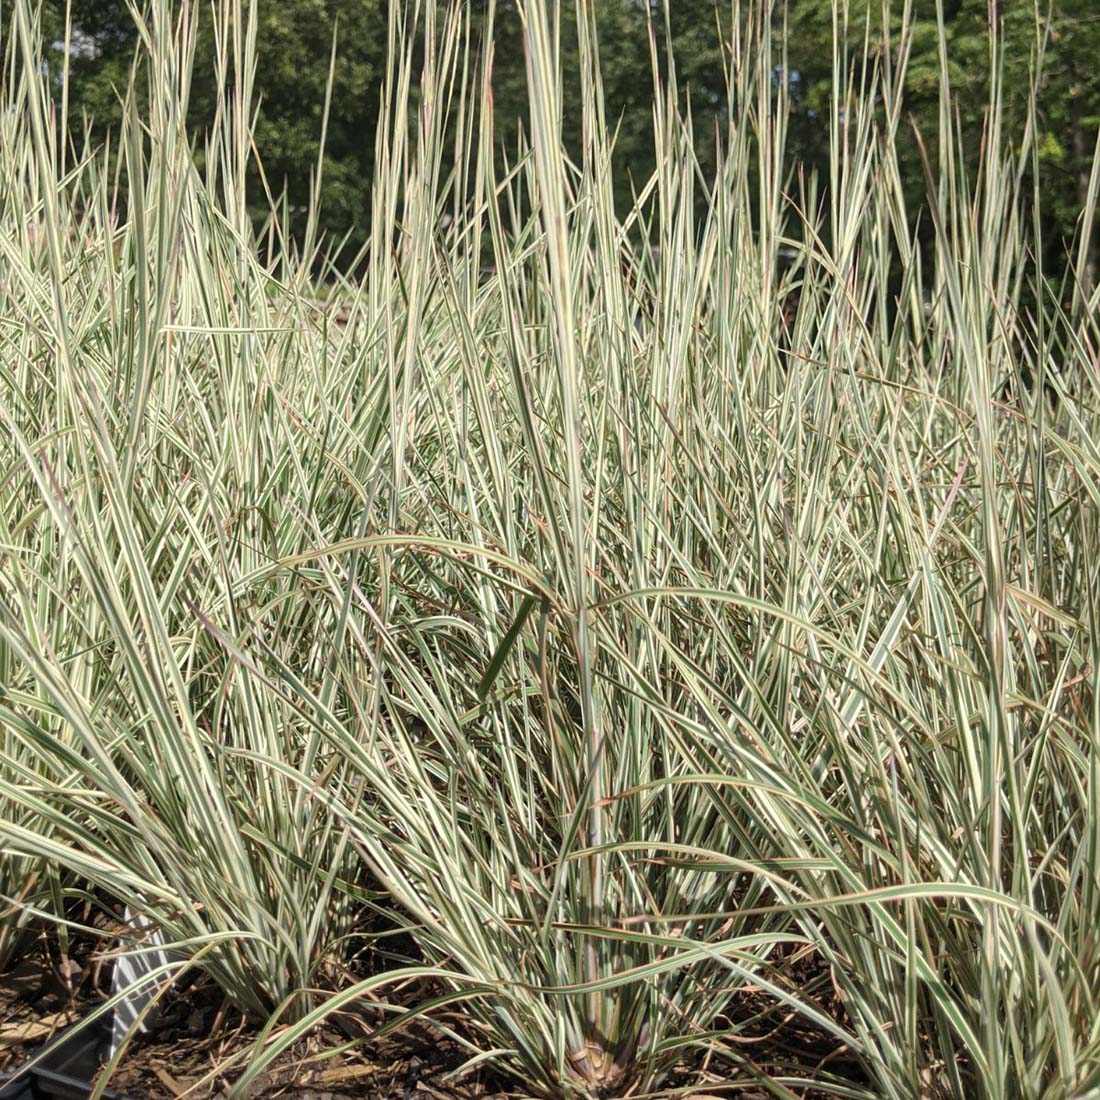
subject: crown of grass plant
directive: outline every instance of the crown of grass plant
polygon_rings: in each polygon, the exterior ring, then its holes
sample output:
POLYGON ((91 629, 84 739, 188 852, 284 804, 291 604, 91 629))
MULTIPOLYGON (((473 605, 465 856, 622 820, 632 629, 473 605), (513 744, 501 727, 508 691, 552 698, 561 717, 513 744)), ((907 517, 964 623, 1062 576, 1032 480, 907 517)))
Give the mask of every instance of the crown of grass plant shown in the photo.
POLYGON ((251 140, 257 60, 255 8, 219 2, 215 57, 196 57, 195 9, 152 2, 139 18, 140 43, 121 128, 102 149, 76 138, 64 77, 52 85, 30 0, 16 0, 0 112, 0 966, 76 895, 131 909, 174 944, 173 969, 200 965, 238 1007, 266 1026, 238 1068, 236 1096, 319 1021, 359 1013, 380 1035, 422 1015, 466 1050, 465 1073, 489 1063, 525 1092, 554 1100, 652 1094, 677 1068, 720 1054, 733 1082, 792 1097, 809 1085, 845 1098, 981 1097, 982 1100, 1100 1096, 1100 714, 1097 693, 1097 292, 1081 273, 1097 200, 1095 170, 1066 281, 1044 275, 1035 189, 1035 95, 1022 137, 1007 135, 995 12, 991 87, 976 175, 964 155, 943 53, 937 134, 912 133, 904 115, 909 5, 885 5, 879 37, 849 43, 836 10, 828 165, 801 172, 785 154, 790 109, 782 8, 735 4, 725 13, 728 115, 717 128, 717 172, 705 175, 673 59, 652 27, 655 171, 618 205, 592 5, 490 8, 483 41, 463 5, 390 5, 369 246, 342 268, 316 204, 294 243, 251 140), (523 20, 530 112, 516 149, 494 139, 491 47, 494 19, 523 20), (401 931, 413 947, 360 982, 345 977, 349 935, 401 931), (186 126, 190 76, 214 65, 222 88, 199 170, 186 126), (901 184, 900 143, 915 143, 927 171, 919 212, 901 184), (814 1029, 823 1051, 772 1051, 760 1035, 814 1029), (246 179, 257 163, 271 213, 258 224, 246 179), (563 131, 563 96, 580 88, 579 141, 563 131), (562 72, 562 35, 577 35, 578 72, 562 72))

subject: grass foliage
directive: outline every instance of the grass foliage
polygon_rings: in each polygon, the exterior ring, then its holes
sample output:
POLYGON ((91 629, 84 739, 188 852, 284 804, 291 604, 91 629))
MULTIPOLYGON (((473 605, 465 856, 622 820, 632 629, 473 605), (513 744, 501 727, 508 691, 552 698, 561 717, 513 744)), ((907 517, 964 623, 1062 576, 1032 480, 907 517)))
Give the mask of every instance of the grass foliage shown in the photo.
POLYGON ((305 241, 289 241, 277 194, 258 232, 245 203, 255 65, 264 61, 248 5, 221 0, 217 57, 194 57, 194 10, 157 0, 145 10, 124 125, 105 150, 74 140, 64 83, 43 75, 32 3, 16 0, 7 31, 0 131, 0 895, 0 965, 12 961, 37 923, 64 924, 81 898, 144 915, 266 1030, 242 1070, 237 1093, 322 1017, 342 1010, 389 1028, 420 1012, 536 1097, 585 1098, 659 1089, 674 1066, 717 1051, 757 1079, 759 1019, 801 1018, 862 1066, 867 1085, 797 1058, 761 1082, 780 1097, 811 1081, 841 1097, 1078 1098, 1100 1097, 1100 456, 1099 293, 1073 276, 1094 222, 1098 169, 1065 277, 1052 282, 1037 265, 1034 118, 1010 141, 994 77, 977 177, 966 174, 944 61, 939 133, 914 135, 904 111, 907 10, 886 42, 836 42, 827 173, 788 163, 780 13, 735 5, 717 179, 700 176, 672 62, 654 55, 656 171, 616 210, 590 3, 565 20, 541 0, 523 3, 531 113, 521 148, 494 147, 490 53, 471 40, 461 7, 393 5, 364 278, 344 277, 315 208, 305 241), (222 75, 217 120, 195 147, 184 126, 191 69, 212 63, 222 75), (382 948, 394 932, 414 946, 357 982, 346 976, 347 940, 367 919, 382 948), (896 150, 919 141, 928 172, 925 206, 907 207, 896 150), (581 82, 581 144, 564 155, 560 115, 562 81, 581 82), (580 34, 582 71, 559 72, 558 35, 580 34), (416 978, 426 1001, 395 992, 416 978))

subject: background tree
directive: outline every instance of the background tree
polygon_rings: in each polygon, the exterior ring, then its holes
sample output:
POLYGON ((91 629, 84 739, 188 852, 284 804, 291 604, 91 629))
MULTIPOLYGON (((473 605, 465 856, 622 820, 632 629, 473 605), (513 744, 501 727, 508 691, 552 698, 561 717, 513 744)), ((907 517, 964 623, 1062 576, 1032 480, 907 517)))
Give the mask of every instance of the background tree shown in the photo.
MULTIPOLYGON (((321 198, 324 225, 332 238, 350 234, 352 248, 366 239, 370 177, 386 39, 386 0, 257 0, 261 64, 255 78, 260 111, 256 135, 268 182, 285 196, 292 230, 301 232, 316 159, 334 29, 337 48, 321 198)), ((1036 162, 1044 195, 1044 266, 1050 275, 1063 270, 1085 200, 1100 121, 1100 14, 1092 0, 1037 0, 998 0, 997 14, 1006 66, 1005 121, 1016 143, 1025 132, 1030 72, 1040 51, 1043 61, 1038 91, 1036 162)), ((608 121, 618 128, 616 177, 620 210, 653 167, 651 32, 662 79, 670 50, 675 59, 682 104, 692 110, 698 159, 705 177, 714 171, 716 138, 728 113, 723 54, 730 42, 730 5, 709 0, 600 0, 594 6, 608 121)), ((988 0, 939 0, 915 0, 905 103, 912 125, 923 134, 935 134, 939 100, 941 24, 946 41, 953 105, 968 136, 964 151, 976 161, 988 95, 990 20, 988 0)), ((833 25, 832 0, 789 0, 785 19, 777 10, 774 29, 785 50, 792 107, 788 156, 826 178, 833 25)), ((91 117, 94 133, 102 134, 118 119, 118 89, 127 81, 136 35, 126 0, 72 0, 71 118, 91 117)), ((493 77, 496 143, 512 157, 528 116, 521 19, 515 0, 498 0, 495 23, 493 77)), ((886 3, 891 26, 884 26, 881 0, 849 0, 845 29, 852 56, 860 54, 865 33, 874 51, 897 50, 901 3, 886 3)), ((216 98, 211 19, 203 7, 191 116, 197 134, 210 122, 216 98)), ((561 64, 566 75, 577 70, 576 5, 562 4, 561 64)), ((917 212, 926 188, 915 141, 902 165, 911 211, 917 212)), ((66 0, 44 0, 44 22, 59 72, 66 0)), ((563 104, 566 141, 580 143, 580 93, 563 104)), ((487 0, 470 0, 473 34, 484 32, 487 0)), ((1083 277, 1095 283, 1098 265, 1097 241, 1091 241, 1083 277)), ((267 209, 255 172, 252 198, 258 209, 267 209)))
MULTIPOLYGON (((352 246, 364 240, 379 93, 385 67, 386 15, 384 0, 260 0, 257 6, 258 65, 254 88, 260 109, 255 134, 266 177, 276 197, 284 197, 292 230, 301 232, 317 160, 334 32, 337 45, 321 187, 321 204, 330 235, 339 238, 350 231, 352 246)), ((135 25, 126 0, 71 0, 73 47, 70 52, 70 118, 77 124, 86 115, 94 135, 101 137, 119 121, 120 92, 126 88, 136 41, 135 25)), ((206 5, 194 5, 198 20, 198 39, 189 113, 201 158, 201 135, 213 118, 217 98, 213 23, 206 5)), ((53 44, 54 73, 61 73, 66 0, 45 0, 44 31, 53 44)), ((250 198, 258 209, 267 209, 258 172, 252 172, 250 198)))
MULTIPOLYGON (((1028 124, 1029 89, 1038 66, 1035 158, 1044 200, 1044 269, 1053 276, 1064 270, 1068 250, 1074 247, 1079 216, 1086 202, 1088 181, 1100 127, 1100 72, 1094 60, 1100 55, 1100 11, 1092 0, 998 0, 993 7, 1005 65, 1004 120, 1013 145, 1018 147, 1028 124)), ((905 102, 910 125, 929 142, 938 130, 941 26, 947 58, 952 104, 968 140, 962 149, 976 169, 985 114, 988 108, 992 25, 990 0, 915 0, 905 102)), ((790 151, 796 159, 824 168, 828 157, 827 111, 831 87, 832 0, 790 0, 787 30, 790 69, 798 74, 790 151)), ((850 0, 846 32, 852 52, 859 55, 866 33, 875 52, 898 48, 901 2, 888 3, 891 35, 883 25, 881 0, 850 0)), ((916 142, 901 163, 911 212, 918 210, 926 190, 916 142)), ((1088 242, 1086 274, 1095 286, 1098 256, 1096 240, 1088 242)))

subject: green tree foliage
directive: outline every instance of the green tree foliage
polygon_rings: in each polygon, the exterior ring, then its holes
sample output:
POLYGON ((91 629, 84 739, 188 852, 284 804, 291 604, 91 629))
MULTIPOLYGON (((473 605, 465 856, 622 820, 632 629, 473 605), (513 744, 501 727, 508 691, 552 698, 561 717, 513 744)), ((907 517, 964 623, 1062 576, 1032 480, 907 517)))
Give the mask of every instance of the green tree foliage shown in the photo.
MULTIPOLYGON (((267 180, 276 195, 284 193, 291 227, 300 232, 316 165, 333 35, 337 46, 321 193, 323 222, 332 238, 350 231, 353 247, 365 238, 379 91, 385 60, 387 0, 258 0, 257 140, 267 180)), ((1037 129, 1035 166, 1043 188, 1047 272, 1062 270, 1085 201, 1100 119, 1100 14, 1093 0, 1037 0, 999 0, 995 7, 998 41, 1005 58, 1005 121, 1016 143, 1031 120, 1037 129), (1028 93, 1039 60, 1037 118, 1028 120, 1028 93)), ((699 166, 706 177, 715 165, 715 139, 729 114, 725 78, 732 39, 727 7, 706 0, 626 0, 602 0, 594 5, 608 122, 618 130, 615 177, 621 204, 653 168, 652 78, 667 79, 669 55, 674 58, 680 94, 691 108, 699 166)), ((913 132, 926 136, 938 130, 941 33, 944 39, 954 107, 973 139, 962 152, 976 163, 989 96, 991 24, 988 0, 913 0, 914 20, 905 102, 913 132)), ((787 52, 785 79, 793 105, 787 150, 792 158, 827 178, 827 116, 831 104, 834 19, 833 0, 789 0, 786 13, 774 17, 787 52)), ((88 114, 100 134, 117 121, 118 93, 127 81, 135 38, 127 0, 72 0, 73 42, 70 118, 88 114)), ((516 0, 499 0, 495 14, 493 78, 496 146, 507 157, 528 117, 521 16, 516 0)), ((902 0, 850 0, 836 23, 855 57, 867 35, 882 60, 902 47, 897 35, 902 0)), ((560 60, 566 87, 579 90, 563 104, 565 135, 576 146, 581 139, 577 40, 575 3, 561 5, 560 60)), ((191 117, 198 134, 210 122, 216 100, 212 25, 202 19, 191 117)), ((911 210, 917 211, 926 188, 917 142, 912 141, 902 165, 911 210)), ((46 22, 59 46, 63 39, 65 0, 45 0, 46 22)), ((470 0, 476 6, 475 33, 485 32, 487 0, 470 0)), ((1084 275, 1095 282, 1098 264, 1096 242, 1091 243, 1084 275)))
MULTIPOLYGON (((352 246, 365 238, 365 220, 386 38, 385 0, 263 0, 256 6, 258 63, 254 90, 259 111, 255 133, 256 145, 262 154, 263 174, 276 198, 283 194, 291 229, 301 232, 316 169, 334 36, 336 46, 320 198, 330 235, 338 238, 350 231, 352 246)), ((136 43, 135 23, 126 0, 71 0, 72 48, 70 52, 70 119, 88 118, 94 134, 101 136, 116 125, 136 43)), ((200 162, 203 132, 210 126, 216 107, 215 27, 206 6, 194 5, 199 24, 190 112, 200 162)), ((65 32, 66 0, 45 0, 44 26, 52 41, 56 72, 60 73, 65 32)), ((257 209, 267 209, 258 170, 251 179, 257 209)))
POLYGON ((334 33, 337 46, 332 74, 332 89, 322 174, 321 203, 328 223, 338 236, 355 227, 354 240, 363 240, 368 182, 373 161, 375 125, 385 61, 386 19, 383 0, 279 0, 258 5, 258 52, 260 60, 255 79, 261 109, 255 135, 269 182, 276 192, 285 187, 287 201, 298 215, 290 224, 298 226, 309 199, 310 182, 316 163, 334 33))
MULTIPOLYGON (((971 139, 961 150, 973 169, 977 165, 990 94, 991 49, 1000 49, 1004 62, 1004 121, 1012 144, 1018 147, 1029 124, 1035 125, 1036 166, 1044 199, 1044 235, 1048 273, 1064 269, 1067 250, 1074 246, 1078 217, 1086 201, 1088 181, 1100 127, 1100 9, 1090 0, 913 0, 913 32, 910 40, 905 105, 914 134, 929 142, 938 129, 942 37, 953 107, 971 139), (1037 117, 1029 119, 1029 94, 1035 82, 1037 117)), ((803 161, 823 165, 827 158, 827 128, 820 122, 829 109, 832 65, 833 11, 831 0, 791 0, 787 24, 788 61, 795 80, 797 108, 792 123, 792 152, 803 161)), ((900 0, 851 0, 839 28, 847 37, 852 56, 860 55, 865 34, 881 59, 902 47, 897 34, 902 6, 900 0)), ((918 207, 925 190, 918 143, 913 141, 901 164, 912 211, 918 207)), ((1088 271, 1095 283, 1097 265, 1096 242, 1091 242, 1088 271)))

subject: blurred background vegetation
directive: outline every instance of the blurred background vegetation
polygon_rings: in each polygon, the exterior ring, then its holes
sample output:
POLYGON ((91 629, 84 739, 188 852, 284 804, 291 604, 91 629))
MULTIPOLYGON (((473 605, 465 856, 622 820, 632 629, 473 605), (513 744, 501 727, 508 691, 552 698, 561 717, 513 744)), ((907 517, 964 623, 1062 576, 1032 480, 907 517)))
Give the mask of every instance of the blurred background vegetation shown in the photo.
MULTIPOLYGON (((320 195, 323 226, 332 241, 347 237, 349 259, 367 237, 375 131, 384 70, 388 0, 257 0, 259 66, 255 77, 260 110, 255 133, 268 185, 287 205, 290 226, 303 233, 317 155, 334 42, 333 84, 320 195)), ((1043 270, 1055 279, 1063 271, 1084 202, 1100 124, 1100 11, 1095 0, 996 0, 1005 62, 1006 116, 1015 146, 1027 125, 1030 86, 1038 69, 1036 155, 1031 162, 1043 192, 1043 270)), ((671 55, 690 107, 696 148, 704 173, 715 166, 715 139, 733 113, 725 93, 731 36, 729 5, 709 0, 602 0, 595 6, 608 118, 618 125, 615 174, 621 206, 626 206, 632 181, 643 181, 653 169, 652 115, 654 64, 663 73, 671 55)), ((915 31, 904 100, 915 136, 901 164, 911 209, 918 210, 925 186, 917 135, 937 133, 940 39, 948 51, 956 112, 970 140, 961 151, 972 167, 978 163, 990 72, 990 0, 912 0, 915 31)), ((69 13, 71 68, 69 119, 100 137, 116 125, 136 43, 128 0, 43 0, 47 54, 55 61, 58 96, 69 13)), ((833 0, 789 0, 785 13, 774 17, 788 60, 775 74, 776 87, 784 80, 792 103, 787 162, 827 178, 832 63, 833 0)), ((493 30, 493 91, 497 148, 507 157, 528 117, 521 20, 515 0, 499 0, 493 30)), ((852 58, 861 56, 864 36, 881 59, 891 51, 890 23, 900 20, 903 0, 850 0, 845 19, 852 58)), ((208 60, 215 29, 204 4, 194 6, 201 24, 190 112, 197 148, 214 115, 216 75, 208 60)), ((573 4, 562 5, 562 54, 566 88, 573 87, 577 98, 564 102, 565 132, 579 142, 579 81, 569 81, 578 66, 573 4)), ((258 214, 269 209, 254 165, 249 199, 258 214)), ((486 0, 472 0, 474 33, 485 37, 486 0)), ((1095 286, 1099 243, 1092 241, 1082 277, 1095 286)))

